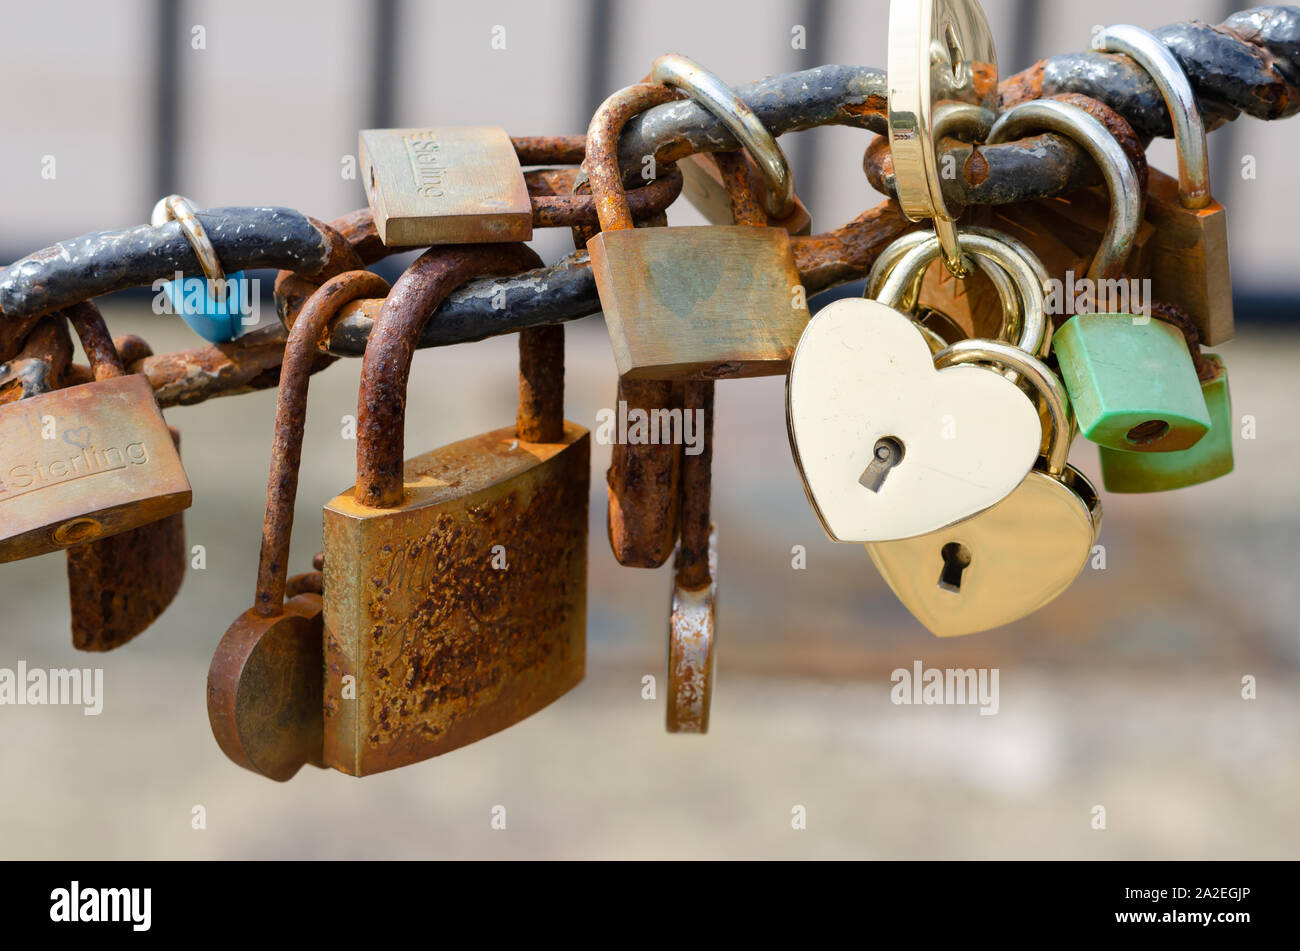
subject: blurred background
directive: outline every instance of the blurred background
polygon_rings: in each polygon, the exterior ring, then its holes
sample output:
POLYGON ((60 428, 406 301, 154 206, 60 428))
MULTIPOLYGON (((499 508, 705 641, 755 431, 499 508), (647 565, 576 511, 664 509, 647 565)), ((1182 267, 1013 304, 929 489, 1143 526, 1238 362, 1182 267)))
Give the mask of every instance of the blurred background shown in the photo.
MULTIPOLYGON (((206 569, 191 571, 175 605, 133 644, 105 656, 71 650, 61 553, 0 568, 0 667, 104 667, 106 700, 99 718, 72 707, 0 707, 0 856, 8 858, 450 857, 1279 858, 1299 855, 1300 705, 1296 567, 1300 339, 1289 323, 1300 280, 1287 230, 1300 206, 1291 175, 1300 122, 1240 120, 1210 136, 1215 196, 1231 209, 1238 338, 1220 350, 1231 373, 1235 416, 1255 418, 1257 438, 1236 441, 1236 472, 1211 484, 1150 497, 1105 495, 1105 569, 1090 568, 1050 607, 1000 631, 944 642, 930 636, 893 597, 859 546, 829 543, 808 508, 788 451, 781 379, 729 381, 718 388, 713 500, 720 538, 720 640, 711 732, 705 737, 665 735, 663 700, 642 700, 642 677, 656 675, 662 699, 670 572, 618 568, 603 537, 606 446, 594 445, 587 680, 544 712, 494 737, 436 760, 362 780, 310 769, 279 786, 226 762, 208 729, 203 688, 210 654, 228 624, 251 602, 274 406, 272 391, 174 409, 196 502, 186 516, 189 543, 206 547, 206 569), (926 666, 999 668, 1001 712, 890 704, 890 672, 919 660, 926 666), (1242 677, 1257 678, 1258 699, 1242 700, 1242 677), (507 829, 490 828, 495 805, 507 807, 507 829), (807 569, 792 568, 793 546, 806 547, 807 569), (793 807, 805 807, 807 829, 791 829, 793 807), (1095 805, 1106 808, 1106 830, 1092 828, 1095 805), (196 805, 206 810, 206 829, 191 827, 196 805), (1255 179, 1241 177, 1244 156, 1254 157, 1255 179)), ((886 65, 886 0, 763 0, 759 2, 401 2, 10 2, 0 5, 0 87, 8 90, 0 155, 0 262, 7 263, 64 237, 145 222, 156 199, 175 190, 207 205, 282 204, 326 220, 365 204, 359 183, 342 175, 360 127, 499 123, 514 135, 580 133, 605 94, 644 75, 657 54, 684 52, 734 84, 825 63, 886 65), (794 27, 805 27, 806 49, 791 48, 794 27), (491 48, 495 26, 505 26, 505 49, 491 48), (40 175, 46 155, 57 162, 52 181, 40 175)), ((409 454, 508 423, 514 416, 516 350, 513 337, 417 353, 410 397, 409 454)), ((1237 6, 1191 0, 986 3, 1004 77, 1050 54, 1085 48, 1092 25, 1131 21, 1148 28, 1194 17, 1217 23, 1237 6)), ((340 437, 340 417, 355 411, 359 361, 343 361, 313 379, 292 566, 302 572, 320 546, 320 505, 352 482, 355 444, 340 437)), ((835 227, 880 201, 860 172, 869 133, 827 127, 784 139, 817 231, 835 227)), ((567 417, 589 427, 614 398, 615 368, 598 316, 568 326, 567 417)), ((112 332, 142 334, 158 352, 198 345, 181 322, 151 315, 147 297, 125 295, 104 304, 112 332)), ((571 249, 569 234, 541 232, 534 246, 550 261, 571 249)), ((1100 485, 1095 447, 1080 441, 1071 460, 1100 485)), ((1174 171, 1172 143, 1153 144, 1153 164, 1174 171)), ((669 223, 703 223, 678 202, 669 223)))

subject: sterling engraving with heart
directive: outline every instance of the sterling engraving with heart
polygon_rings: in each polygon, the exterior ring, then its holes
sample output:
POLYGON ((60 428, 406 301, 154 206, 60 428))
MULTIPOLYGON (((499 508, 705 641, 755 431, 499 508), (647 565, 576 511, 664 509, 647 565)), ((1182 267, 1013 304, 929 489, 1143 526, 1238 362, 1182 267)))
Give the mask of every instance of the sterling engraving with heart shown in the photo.
POLYGON ((825 306, 809 323, 796 349, 787 381, 787 422, 792 451, 810 502, 829 537, 840 542, 890 541, 932 532, 968 518, 1000 502, 1022 482, 1038 455, 1042 433, 1039 415, 1031 400, 1000 373, 972 365, 935 370, 926 340, 907 317, 881 303, 862 299, 842 299, 825 306))

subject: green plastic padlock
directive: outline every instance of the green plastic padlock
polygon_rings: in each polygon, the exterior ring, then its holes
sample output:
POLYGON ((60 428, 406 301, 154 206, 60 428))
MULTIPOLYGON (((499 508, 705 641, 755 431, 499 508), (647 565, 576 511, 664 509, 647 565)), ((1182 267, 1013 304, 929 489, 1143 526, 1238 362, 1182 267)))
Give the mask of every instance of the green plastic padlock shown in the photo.
POLYGON ((1183 332, 1164 321, 1125 314, 1079 314, 1067 321, 1053 338, 1054 351, 1077 418, 1080 432, 1088 439, 1106 448, 1136 453, 1162 453, 1190 449, 1210 430, 1210 415, 1183 332))
POLYGON ((1214 366, 1216 375, 1200 384, 1211 418, 1211 427, 1208 433, 1190 449, 1165 453, 1138 453, 1100 448, 1100 455, 1104 486, 1107 491, 1118 493, 1132 493, 1165 491, 1203 483, 1227 474, 1233 470, 1232 430, 1233 426, 1229 388, 1226 370, 1221 359, 1215 354, 1204 354, 1203 358, 1214 366))

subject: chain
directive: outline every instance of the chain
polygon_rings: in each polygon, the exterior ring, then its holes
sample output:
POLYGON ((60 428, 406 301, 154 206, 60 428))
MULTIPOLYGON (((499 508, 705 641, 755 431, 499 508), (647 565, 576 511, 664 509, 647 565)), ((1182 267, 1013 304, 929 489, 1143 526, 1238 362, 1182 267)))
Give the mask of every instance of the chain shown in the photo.
MULTIPOLYGON (((42 317, 87 299, 199 270, 199 263, 176 222, 90 234, 58 243, 0 270, 0 359, 12 360, 42 317)), ((1275 5, 1238 12, 1216 26, 1187 21, 1155 30, 1189 75, 1208 129, 1244 114, 1267 120, 1289 117, 1300 107, 1300 9, 1275 5)), ((372 264, 390 252, 379 241, 368 209, 325 224, 289 208, 232 206, 198 213, 220 259, 230 271, 269 268, 291 272, 296 281, 278 281, 277 305, 283 324, 291 324, 306 291, 341 271, 372 264)), ((587 254, 578 251, 553 264, 504 278, 473 281, 446 299, 420 339, 420 347, 444 346, 586 317, 601 309, 587 254)), ((1001 83, 1003 108, 1026 100, 1072 93, 1095 100, 1132 156, 1138 156, 1153 137, 1172 135, 1163 100, 1148 75, 1124 56, 1086 52, 1051 57, 1001 83)), ((992 146, 950 142, 959 173, 943 185, 951 206, 1016 203, 1060 194, 1100 181, 1096 166, 1073 142, 1051 133, 992 146)), ((825 125, 843 125, 883 134, 887 126, 886 77, 878 68, 832 65, 765 78, 735 91, 775 136, 825 125)), ((660 214, 682 189, 674 161, 696 152, 733 150, 738 144, 722 124, 689 100, 655 106, 626 124, 618 153, 634 216, 641 221, 660 214), (659 173, 649 184, 640 179, 647 155, 652 156, 659 173)), ((164 407, 275 386, 287 331, 283 325, 253 331, 233 343, 142 357, 130 367, 148 377, 164 407)), ((832 231, 791 240, 801 278, 809 295, 866 275, 882 248, 912 226, 890 199, 832 231)), ((591 227, 596 218, 591 196, 573 193, 579 169, 530 169, 526 174, 536 227, 591 227)), ((347 305, 327 346, 332 356, 360 356, 381 301, 367 298, 347 305)), ((583 158, 583 136, 513 139, 522 165, 575 164, 583 158)), ((864 167, 873 186, 892 194, 892 171, 882 139, 868 150, 864 167)), ((313 370, 333 362, 323 354, 313 370)))

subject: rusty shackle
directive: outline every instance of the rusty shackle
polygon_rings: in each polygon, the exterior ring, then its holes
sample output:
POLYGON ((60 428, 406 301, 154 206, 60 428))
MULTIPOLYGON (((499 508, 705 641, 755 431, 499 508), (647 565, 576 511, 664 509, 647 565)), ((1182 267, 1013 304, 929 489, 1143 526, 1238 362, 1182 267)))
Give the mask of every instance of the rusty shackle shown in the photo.
POLYGON ((403 474, 406 392, 413 356, 423 328, 442 301, 459 286, 474 278, 511 274, 541 266, 541 259, 530 247, 520 244, 447 245, 424 252, 395 282, 375 320, 363 360, 358 406, 357 477, 355 496, 358 503, 375 508, 396 508, 404 501, 403 474))

